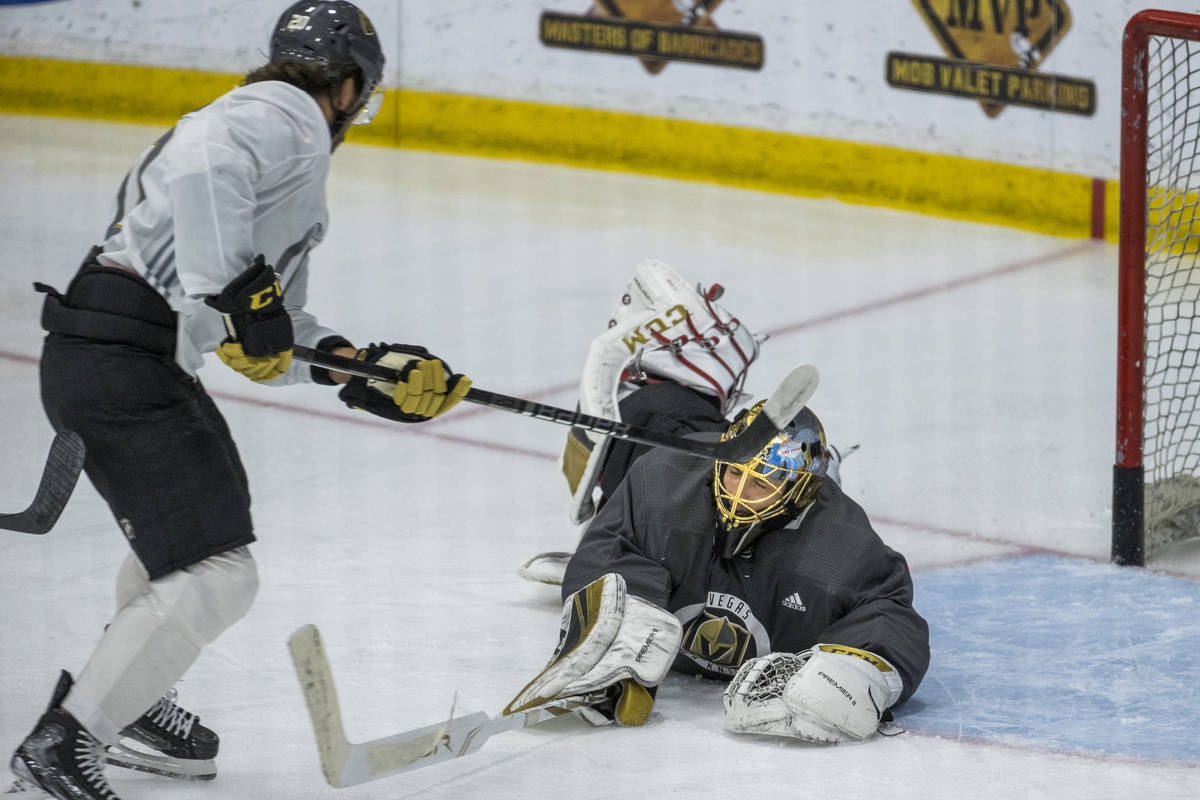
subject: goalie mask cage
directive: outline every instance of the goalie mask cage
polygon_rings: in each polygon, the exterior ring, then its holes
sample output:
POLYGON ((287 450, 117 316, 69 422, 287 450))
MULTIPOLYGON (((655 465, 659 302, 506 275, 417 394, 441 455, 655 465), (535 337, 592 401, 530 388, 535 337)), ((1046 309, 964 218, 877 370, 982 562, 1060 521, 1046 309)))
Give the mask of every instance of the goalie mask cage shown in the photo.
POLYGON ((1200 534, 1200 231, 1200 15, 1150 10, 1133 15, 1124 31, 1122 74, 1116 453, 1113 478, 1112 558, 1115 563, 1140 566, 1163 545, 1200 534))

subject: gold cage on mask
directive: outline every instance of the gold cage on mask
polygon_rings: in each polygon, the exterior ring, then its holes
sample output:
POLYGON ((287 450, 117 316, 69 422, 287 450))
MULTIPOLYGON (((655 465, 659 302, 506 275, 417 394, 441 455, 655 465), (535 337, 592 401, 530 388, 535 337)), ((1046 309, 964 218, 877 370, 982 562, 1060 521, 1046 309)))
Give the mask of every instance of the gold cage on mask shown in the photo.
MULTIPOLYGON (((713 488, 717 509, 726 529, 757 523, 778 516, 791 509, 803 508, 814 499, 828 467, 829 457, 823 429, 815 414, 805 407, 786 428, 770 440, 758 454, 744 464, 717 460, 714 464, 713 488)), ((761 401, 736 419, 722 436, 723 442, 741 433, 760 412, 765 402, 761 401)))

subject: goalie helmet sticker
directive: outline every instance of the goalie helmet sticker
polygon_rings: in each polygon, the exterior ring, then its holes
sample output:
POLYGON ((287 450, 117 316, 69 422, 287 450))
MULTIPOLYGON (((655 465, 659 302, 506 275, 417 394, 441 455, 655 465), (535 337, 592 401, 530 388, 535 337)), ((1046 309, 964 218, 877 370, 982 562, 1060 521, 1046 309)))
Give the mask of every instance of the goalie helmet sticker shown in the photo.
POLYGON ((765 628, 754 615, 748 603, 735 595, 718 592, 708 592, 705 603, 698 603, 678 609, 675 613, 685 632, 678 652, 704 671, 715 676, 732 677, 744 661, 771 652, 770 638, 765 628))

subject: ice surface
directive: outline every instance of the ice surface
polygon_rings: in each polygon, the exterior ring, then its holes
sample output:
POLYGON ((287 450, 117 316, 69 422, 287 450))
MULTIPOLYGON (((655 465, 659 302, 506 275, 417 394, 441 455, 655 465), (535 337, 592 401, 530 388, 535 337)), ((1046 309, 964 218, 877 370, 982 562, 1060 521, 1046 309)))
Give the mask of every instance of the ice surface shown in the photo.
POLYGON ((1194 621, 1200 609, 1200 582, 1053 556, 1028 556, 922 574, 918 608, 931 624, 932 665, 919 694, 897 717, 907 728, 1054 750, 1200 762, 1200 745, 1194 733, 1200 723, 1200 710, 1191 699, 1196 673, 1195 654, 1200 648, 1200 627, 1194 621))
MULTIPOLYGON (((223 736, 219 778, 208 785, 109 771, 125 800, 352 798, 362 800, 569 797, 579 800, 729 796, 763 799, 857 795, 900 799, 1200 797, 1200 759, 1194 746, 1199 546, 1185 546, 1150 572, 1107 567, 1114 386, 1115 247, 817 200, 525 163, 347 146, 333 159, 330 236, 315 253, 310 310, 357 341, 421 342, 489 390, 570 406, 587 345, 604 327, 637 260, 660 257, 692 280, 727 286, 722 302, 755 331, 771 334, 748 387, 763 396, 797 363, 818 364, 822 384, 812 403, 836 445, 863 445, 843 464, 844 485, 914 568, 918 606, 932 622, 935 659, 928 679, 900 716, 913 730, 899 737, 832 749, 733 736, 722 732, 719 682, 677 678, 665 683, 649 724, 640 729, 594 729, 572 718, 498 736, 468 759, 338 792, 325 786, 285 642, 305 622, 319 625, 330 655, 350 738, 360 742, 444 719, 457 693, 457 713, 496 712, 545 664, 556 638, 559 606, 556 590, 517 579, 515 567, 535 552, 573 548, 565 485, 557 470, 563 427, 472 406, 422 426, 395 425, 344 408, 324 386, 273 389, 253 385, 212 360, 201 375, 229 419, 252 482, 262 588, 252 612, 205 651, 179 686, 181 700, 223 736)), ((129 163, 161 132, 144 127, 1 115, 0 394, 6 425, 0 437, 0 511, 19 510, 31 499, 52 436, 37 399, 39 280, 62 287, 109 220, 111 201, 129 163)), ((37 720, 60 669, 79 670, 112 610, 113 581, 127 547, 103 503, 84 480, 54 531, 44 537, 3 533, 0 548, 0 755, 11 751, 37 720)))

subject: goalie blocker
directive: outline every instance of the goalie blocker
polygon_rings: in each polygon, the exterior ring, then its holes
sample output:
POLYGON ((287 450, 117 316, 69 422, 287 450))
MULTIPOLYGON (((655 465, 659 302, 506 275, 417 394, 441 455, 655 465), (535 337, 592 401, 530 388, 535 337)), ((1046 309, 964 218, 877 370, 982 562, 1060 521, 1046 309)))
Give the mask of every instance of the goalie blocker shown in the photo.
POLYGON ((589 722, 599 726, 614 721, 619 725, 636 726, 645 723, 653 706, 655 689, 671 667, 682 639, 682 626, 673 614, 639 597, 627 593, 624 577, 609 572, 568 597, 563 606, 558 646, 545 669, 522 689, 504 710, 503 714, 514 714, 558 699, 594 693, 607 688, 606 702, 578 709, 589 722))

